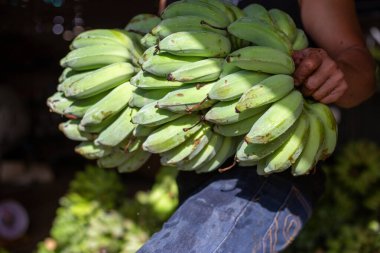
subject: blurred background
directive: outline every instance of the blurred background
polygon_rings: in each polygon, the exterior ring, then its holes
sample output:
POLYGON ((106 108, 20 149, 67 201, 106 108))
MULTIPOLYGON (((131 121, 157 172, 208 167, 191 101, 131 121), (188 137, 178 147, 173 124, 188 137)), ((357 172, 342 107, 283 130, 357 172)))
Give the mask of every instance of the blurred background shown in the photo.
MULTIPOLYGON (((61 134, 57 127, 62 120, 57 114, 49 113, 45 100, 55 92, 58 77, 62 70, 58 62, 67 52, 72 39, 83 31, 95 28, 123 28, 134 15, 141 13, 157 14, 158 1, 139 0, 131 1, 116 0, 112 1, 80 0, 0 0, 0 179, 0 252, 24 253, 35 252, 39 246, 39 252, 133 252, 132 242, 143 242, 167 218, 177 202, 171 172, 164 172, 160 177, 154 160, 141 170, 127 175, 117 175, 113 184, 93 189, 84 185, 106 180, 96 181, 98 177, 114 177, 96 169, 85 159, 74 153, 75 142, 70 141, 61 134), (71 233, 66 231, 50 233, 55 220, 60 214, 57 208, 68 210, 75 204, 93 206, 79 212, 83 216, 61 218, 78 226, 98 213, 105 225, 108 218, 113 220, 110 224, 125 224, 117 231, 100 231, 105 246, 110 241, 117 241, 121 244, 108 247, 95 245, 88 251, 81 249, 60 249, 54 236, 71 233), (155 206, 153 192, 160 187, 168 190, 170 197, 167 211, 155 206), (86 202, 97 197, 96 192, 100 194, 113 192, 106 201, 118 200, 118 214, 110 214, 109 210, 117 208, 107 206, 103 200, 94 205, 86 202), (127 239, 120 235, 125 231, 134 231, 135 237, 127 239), (17 214, 17 222, 8 217, 8 213, 17 214), (148 222, 144 215, 157 217, 148 222), (102 210, 99 206, 104 207, 108 215, 102 216, 102 210), (141 216, 136 218, 136 210, 140 210, 141 216), (71 197, 70 193, 82 193, 71 197), (130 202, 123 202, 123 197, 130 202)), ((330 181, 321 207, 317 211, 314 219, 289 252, 341 252, 380 253, 380 96, 379 89, 373 97, 357 108, 346 110, 333 109, 339 121, 339 143, 336 156, 323 166, 328 172, 330 181)), ((380 66, 380 0, 356 0, 357 11, 366 41, 374 57, 380 66)), ((96 231, 96 225, 92 224, 91 231, 96 231)), ((94 241, 101 241, 96 233, 94 241)), ((61 243, 69 244, 69 238, 61 243)), ((88 234, 77 237, 88 238, 88 234)), ((87 223, 82 227, 89 228, 87 223)))

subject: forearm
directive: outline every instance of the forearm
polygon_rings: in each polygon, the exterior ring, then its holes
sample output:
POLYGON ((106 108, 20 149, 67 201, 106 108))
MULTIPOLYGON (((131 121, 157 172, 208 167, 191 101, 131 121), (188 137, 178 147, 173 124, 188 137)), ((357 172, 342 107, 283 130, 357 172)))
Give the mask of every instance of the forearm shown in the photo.
POLYGON ((340 54, 332 57, 337 63, 338 66, 344 74, 344 78, 347 83, 348 87, 345 93, 335 103, 338 107, 348 108, 353 107, 358 105, 370 97, 374 92, 376 87, 375 82, 375 65, 373 60, 370 54, 367 49, 362 46, 355 46, 357 47, 352 47, 339 53, 340 54))

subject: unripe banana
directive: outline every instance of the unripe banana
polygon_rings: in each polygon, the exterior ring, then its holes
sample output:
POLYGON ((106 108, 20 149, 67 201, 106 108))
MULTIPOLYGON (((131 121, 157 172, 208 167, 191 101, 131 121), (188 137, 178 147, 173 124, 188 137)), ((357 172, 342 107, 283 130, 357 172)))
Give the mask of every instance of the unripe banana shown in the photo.
POLYGON ((214 81, 218 79, 220 74, 222 70, 222 66, 224 59, 222 58, 210 58, 202 60, 196 62, 190 63, 183 66, 173 72, 170 73, 167 78, 170 81, 175 81, 185 83, 197 83, 214 81))
POLYGON ((176 164, 188 157, 192 154, 196 153, 198 154, 205 146, 209 141, 211 137, 212 133, 211 127, 206 123, 197 133, 193 134, 190 138, 180 145, 166 152, 161 154, 161 158, 160 162, 164 165, 171 166, 176 164))
POLYGON ((86 141, 93 140, 97 137, 93 134, 84 132, 79 130, 79 120, 69 120, 65 122, 59 124, 59 129, 68 139, 76 141, 86 141))
POLYGON ((227 27, 230 21, 228 19, 225 14, 213 6, 204 3, 192 1, 193 2, 177 1, 167 6, 165 10, 161 14, 161 18, 166 19, 181 16, 198 16, 210 20, 211 25, 218 27, 227 27))
POLYGON ((131 154, 124 151, 125 150, 119 149, 115 149, 108 155, 101 158, 97 160, 97 165, 102 168, 114 168, 119 166, 124 163, 130 158, 131 154))
POLYGON ((295 130, 291 137, 280 147, 273 153, 268 156, 264 159, 259 161, 258 165, 258 169, 265 172, 266 174, 275 173, 281 172, 287 169, 294 163, 301 153, 304 148, 309 132, 309 122, 307 117, 305 114, 301 114, 301 115, 295 124, 296 124, 295 130))
POLYGON ((149 48, 157 45, 159 41, 159 37, 154 35, 150 33, 146 33, 141 39, 140 42, 145 48, 149 48))
POLYGON ((256 161, 238 161, 238 165, 241 167, 251 167, 256 166, 258 162, 256 161))
POLYGON ((236 72, 226 75, 216 82, 213 86, 208 95, 210 99, 225 101, 229 101, 234 100, 240 97, 245 91, 261 81, 269 77, 269 75, 267 74, 251 71, 241 70, 236 72))
POLYGON ((135 87, 131 85, 127 81, 127 83, 122 84, 115 88, 108 94, 102 99, 88 109, 81 121, 81 125, 85 127, 92 125, 96 125, 100 123, 106 119, 116 114, 126 107, 135 87))
POLYGON ((133 108, 127 107, 118 117, 117 119, 104 130, 101 132, 94 142, 96 145, 100 145, 114 147, 118 145, 125 139, 130 136, 133 130, 136 126, 131 120, 133 116, 137 111, 137 110, 133 108))
POLYGON ((292 77, 288 75, 278 74, 280 75, 273 75, 269 77, 245 91, 241 97, 236 105, 236 110, 240 112, 244 112, 245 110, 262 106, 277 101, 282 98, 294 89, 294 81, 292 77))
POLYGON ((256 46, 250 46, 235 51, 230 54, 226 59, 227 62, 243 69, 256 71, 273 74, 291 74, 295 71, 295 66, 292 58, 288 55, 276 49, 268 47, 256 46))
POLYGON ((89 71, 83 71, 81 72, 75 71, 76 73, 68 77, 59 84, 58 83, 57 90, 58 91, 65 92, 66 89, 75 82, 90 74, 94 72, 96 70, 93 70, 89 71))
POLYGON ((58 79, 58 82, 61 83, 64 81, 68 78, 79 73, 81 73, 70 68, 64 68, 64 69, 58 79))
POLYGON ((136 137, 138 138, 132 137, 129 141, 129 142, 126 147, 126 150, 131 153, 137 151, 137 150, 142 148, 142 145, 146 138, 144 137, 136 137))
POLYGON ((185 65, 189 63, 194 62, 201 60, 203 59, 199 57, 185 57, 173 55, 166 53, 161 53, 149 57, 146 61, 143 62, 142 67, 143 70, 160 77, 167 77, 167 75, 185 65))
POLYGON ((190 159, 185 159, 176 164, 179 170, 190 171, 194 170, 201 167, 202 166, 209 161, 215 156, 222 145, 223 141, 224 141, 224 137, 218 134, 214 133, 211 136, 209 141, 203 149, 195 156, 190 159))
POLYGON ((256 18, 244 17, 237 20, 228 26, 228 31, 235 36, 241 39, 254 43, 255 45, 269 47, 276 49, 291 56, 292 50, 292 45, 286 35, 280 31, 273 25, 256 18))
POLYGON ((211 25, 212 21, 207 18, 203 18, 198 16, 179 16, 175 17, 162 20, 157 26, 153 28, 151 32, 152 34, 160 37, 161 39, 166 37, 173 33, 185 31, 208 31, 222 34, 223 35, 227 35, 226 30, 222 29, 215 28, 211 25))
POLYGON ((67 98, 66 98, 62 92, 55 92, 54 94, 47 99, 47 104, 50 110, 51 111, 58 114, 64 115, 64 113, 65 109, 69 107, 74 101, 74 100, 67 98))
POLYGON ((139 71, 136 75, 132 77, 130 81, 132 85, 133 85, 139 88, 146 89, 172 89, 183 86, 184 84, 185 83, 174 81, 168 81, 167 78, 159 77, 156 76, 149 73, 145 71, 139 71))
POLYGON ((225 101, 219 102, 212 106, 212 108, 206 113, 205 118, 208 121, 220 125, 226 125, 236 123, 260 113, 268 109, 270 106, 263 106, 243 111, 245 112, 238 113, 235 108, 238 101, 235 100, 231 101, 225 101))
POLYGON ((124 46, 122 42, 117 40, 107 38, 99 37, 89 37, 91 38, 85 37, 76 37, 72 42, 70 46, 70 49, 73 50, 79 48, 81 48, 91 46, 105 45, 106 46, 124 46))
POLYGON ((109 45, 95 45, 93 46, 89 46, 76 49, 68 53, 60 62, 62 67, 69 67, 75 70, 87 70, 94 69, 106 66, 113 63, 126 62, 131 62, 135 61, 132 56, 128 49, 123 46, 109 45))
POLYGON ((293 134, 295 129, 295 125, 293 125, 281 135, 277 138, 270 142, 265 144, 254 144, 248 143, 242 140, 237 149, 236 155, 236 159, 239 161, 249 161, 256 162, 272 153, 276 150, 293 134))
POLYGON ((133 94, 132 94, 128 104, 132 107, 142 108, 146 105, 156 101, 162 98, 171 91, 174 89, 164 89, 146 90, 138 88, 134 90, 133 94))
POLYGON ((231 64, 230 64, 225 60, 223 63, 222 67, 222 71, 219 77, 220 78, 222 78, 230 74, 237 72, 241 70, 240 68, 231 64))
POLYGON ((291 127, 298 118, 302 111, 303 107, 303 98, 302 94, 298 90, 294 90, 286 96, 273 104, 252 127, 249 133, 246 135, 245 140, 250 143, 259 143, 264 144, 270 142, 274 140, 281 135, 290 127, 291 127))
POLYGON ((224 57, 230 53, 231 48, 231 44, 228 38, 220 34, 212 32, 197 31, 189 32, 184 31, 171 34, 160 41, 158 46, 161 52, 167 52, 174 55, 183 56, 215 57, 224 57))
POLYGON ((99 133, 103 131, 104 130, 117 119, 120 114, 121 113, 119 113, 112 115, 113 116, 107 118, 100 123, 98 124, 94 124, 83 126, 85 125, 80 124, 79 126, 79 130, 90 133, 99 133))
POLYGON ((214 157, 209 161, 207 163, 203 164, 203 166, 196 169, 196 173, 203 173, 210 172, 218 168, 223 165, 225 161, 235 153, 236 147, 236 140, 233 138, 229 137, 225 137, 221 146, 214 157))
POLYGON ((261 112, 250 117, 234 123, 226 125, 220 125, 216 124, 213 129, 215 132, 220 134, 226 137, 229 137, 240 136, 248 133, 252 127, 255 122, 261 117, 263 112, 261 112))
POLYGON ((228 21, 228 22, 232 22, 234 20, 233 13, 230 15, 229 15, 227 6, 222 1, 218 0, 184 0, 182 1, 187 2, 202 3, 210 6, 214 9, 219 11, 220 13, 220 15, 227 15, 228 21))
POLYGON ((268 23, 268 24, 272 24, 273 22, 266 8, 259 4, 250 4, 243 9, 243 11, 247 17, 260 19, 261 20, 268 23))
POLYGON ((133 131, 132 133, 134 137, 146 137, 150 135, 153 131, 157 129, 157 127, 149 127, 141 125, 137 125, 133 131))
POLYGON ((129 21, 124 30, 136 32, 142 34, 146 34, 150 32, 152 28, 159 24, 162 20, 157 16, 156 15, 143 13, 135 16, 129 21))
POLYGON ((148 48, 142 53, 141 57, 138 58, 138 62, 139 66, 142 66, 145 61, 146 61, 151 57, 157 54, 158 52, 158 50, 156 46, 153 46, 148 48))
POLYGON ((136 151, 132 153, 131 152, 129 159, 128 159, 123 163, 117 167, 118 172, 121 173, 131 172, 135 171, 139 169, 148 161, 152 154, 141 149, 140 149, 136 151))
POLYGON ((82 118, 85 114, 88 109, 106 96, 110 91, 106 91, 97 95, 95 95, 85 99, 76 100, 69 106, 64 110, 64 114, 71 118, 82 118))
POLYGON ((190 84, 184 87, 185 88, 180 88, 170 92, 164 97, 157 101, 157 107, 169 110, 174 112, 183 113, 197 111, 207 108, 213 105, 217 101, 208 99, 207 96, 214 83, 200 84, 202 85, 194 84, 190 84))
POLYGON ((64 91, 66 96, 70 98, 82 99, 90 97, 96 95, 120 85, 128 81, 132 77, 135 72, 135 68, 130 64, 125 62, 123 63, 115 63, 99 69, 74 82, 64 91))
POLYGON ((324 128, 318 116, 311 113, 306 112, 310 125, 309 130, 309 134, 304 148, 301 154, 292 166, 292 172, 293 176, 298 176, 306 174, 310 172, 316 164, 320 155, 323 145, 324 135, 324 128))
POLYGON ((143 144, 143 149, 152 153, 162 153, 176 147, 182 143, 201 128, 202 125, 200 123, 201 119, 199 115, 195 114, 190 114, 192 115, 187 115, 165 124, 150 134, 143 144))
POLYGON ((79 154, 87 159, 92 160, 98 159, 105 156, 109 155, 112 151, 112 149, 108 147, 98 146, 93 143, 94 142, 88 141, 84 141, 75 147, 75 152, 79 154))
POLYGON ((277 28, 281 31, 288 37, 290 42, 294 42, 295 39, 297 35, 297 29, 296 25, 290 15, 283 11, 279 9, 270 9, 268 12, 270 16, 277 28))
POLYGON ((302 29, 297 29, 297 34, 295 39, 292 45, 293 50, 301 50, 307 48, 309 44, 307 37, 305 33, 302 29))
POLYGON ((324 104, 316 102, 310 102, 305 103, 307 109, 312 113, 318 116, 324 128, 324 138, 323 145, 321 149, 321 156, 317 159, 323 160, 327 159, 331 155, 335 149, 337 143, 338 131, 337 124, 334 116, 332 112, 328 106, 324 104))
POLYGON ((167 122, 173 121, 174 120, 184 115, 177 113, 176 113, 163 109, 157 108, 156 106, 156 102, 151 102, 153 103, 148 104, 143 107, 133 116, 132 121, 133 123, 145 126, 152 127, 161 125, 167 122))
POLYGON ((232 4, 228 3, 224 3, 227 8, 228 9, 232 12, 234 17, 232 21, 234 21, 238 19, 246 16, 246 15, 243 10, 242 10, 238 7, 232 4))

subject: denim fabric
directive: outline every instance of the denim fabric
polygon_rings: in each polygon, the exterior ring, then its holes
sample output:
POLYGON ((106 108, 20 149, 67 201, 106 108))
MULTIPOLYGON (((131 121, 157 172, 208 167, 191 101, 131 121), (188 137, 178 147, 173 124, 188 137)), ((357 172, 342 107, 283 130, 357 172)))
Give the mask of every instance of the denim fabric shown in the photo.
POLYGON ((232 170, 218 175, 199 191, 185 201, 164 225, 161 231, 155 233, 152 237, 137 253, 267 253, 278 252, 286 248, 294 239, 311 214, 311 206, 310 199, 299 191, 292 182, 278 175, 274 175, 267 177, 258 176, 254 169, 244 168, 236 168, 232 170))

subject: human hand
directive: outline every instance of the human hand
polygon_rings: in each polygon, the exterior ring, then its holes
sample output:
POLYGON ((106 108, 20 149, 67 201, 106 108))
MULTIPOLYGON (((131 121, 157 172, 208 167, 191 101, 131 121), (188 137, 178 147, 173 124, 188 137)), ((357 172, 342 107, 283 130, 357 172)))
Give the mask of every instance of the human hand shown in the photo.
POLYGON ((299 87, 300 91, 307 97, 312 97, 319 102, 327 104, 333 103, 339 100, 347 90, 348 86, 343 73, 336 62, 328 55, 326 51, 320 48, 307 48, 302 50, 294 52, 292 56, 296 66, 294 74, 295 85, 299 87))

